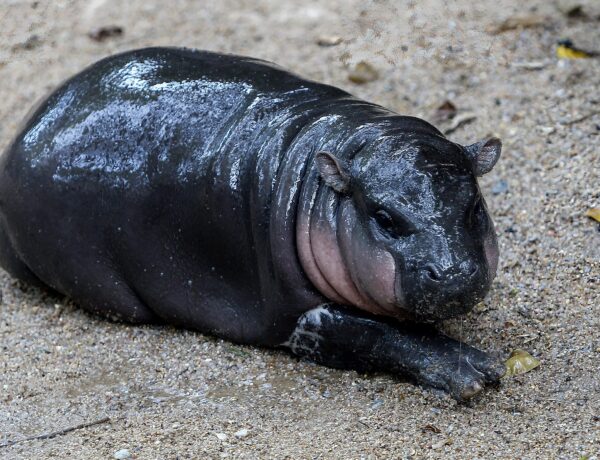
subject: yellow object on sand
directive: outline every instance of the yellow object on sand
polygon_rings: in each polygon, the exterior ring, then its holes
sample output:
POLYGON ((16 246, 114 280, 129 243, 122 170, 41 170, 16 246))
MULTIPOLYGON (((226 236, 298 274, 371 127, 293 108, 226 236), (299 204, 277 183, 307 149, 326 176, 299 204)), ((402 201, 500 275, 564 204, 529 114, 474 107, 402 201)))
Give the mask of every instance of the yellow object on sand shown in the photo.
POLYGON ((585 214, 586 217, 589 217, 597 221, 598 222, 600 222, 600 208, 591 208, 587 210, 585 214))
POLYGON ((511 354, 509 358, 506 362, 506 372, 505 377, 512 376, 528 372, 533 369, 540 365, 540 361, 532 356, 526 351, 519 349, 515 349, 511 354))
POLYGON ((560 59, 577 59, 588 58, 593 57, 593 54, 580 49, 576 48, 570 40, 562 40, 558 42, 556 50, 556 56, 560 59))

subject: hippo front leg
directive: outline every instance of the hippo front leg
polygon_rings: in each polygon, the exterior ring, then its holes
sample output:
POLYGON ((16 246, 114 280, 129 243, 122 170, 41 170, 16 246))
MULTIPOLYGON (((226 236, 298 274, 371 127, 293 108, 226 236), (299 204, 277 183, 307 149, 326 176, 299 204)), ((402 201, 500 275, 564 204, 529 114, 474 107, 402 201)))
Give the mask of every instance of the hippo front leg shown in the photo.
POLYGON ((394 325, 359 313, 340 306, 325 305, 306 312, 299 320, 296 328, 285 345, 295 354, 331 367, 364 371, 385 371, 410 376, 424 385, 445 390, 457 400, 465 400, 480 392, 485 384, 499 381, 505 370, 503 364, 485 353, 448 337, 429 327, 414 324, 406 325, 394 325))

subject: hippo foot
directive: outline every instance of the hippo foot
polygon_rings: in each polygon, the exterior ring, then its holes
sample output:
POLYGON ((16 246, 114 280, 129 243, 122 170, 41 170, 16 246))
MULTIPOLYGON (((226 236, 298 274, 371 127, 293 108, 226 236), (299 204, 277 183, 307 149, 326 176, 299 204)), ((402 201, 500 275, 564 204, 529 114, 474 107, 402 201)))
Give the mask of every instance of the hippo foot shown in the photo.
MULTIPOLYGON (((469 399, 483 390, 484 386, 498 382, 505 372, 505 366, 501 361, 485 353, 470 346, 456 341, 438 333, 431 335, 425 335, 416 341, 421 350, 410 359, 409 368, 414 378, 424 385, 444 390, 457 400, 461 401, 469 399)), ((405 356, 398 359, 406 361, 405 356)))
POLYGON ((364 371, 386 371, 411 377, 423 385, 444 390, 459 401, 469 399, 481 391, 485 385, 499 381, 506 369, 500 361, 481 351, 443 335, 430 327, 411 323, 396 324, 340 306, 326 305, 309 311, 299 319, 296 329, 285 344, 293 353, 331 367, 364 371))

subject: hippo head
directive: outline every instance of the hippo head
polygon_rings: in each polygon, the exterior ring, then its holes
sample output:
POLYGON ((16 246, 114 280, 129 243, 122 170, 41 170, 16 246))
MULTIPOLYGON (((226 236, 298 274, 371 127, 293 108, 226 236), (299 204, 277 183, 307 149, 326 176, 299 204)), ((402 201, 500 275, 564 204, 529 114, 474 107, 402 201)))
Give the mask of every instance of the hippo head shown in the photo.
POLYGON ((498 261, 498 249, 494 228, 476 179, 491 170, 501 154, 500 139, 492 138, 464 147, 454 143, 437 133, 415 134, 384 137, 362 148, 351 161, 343 160, 332 152, 319 152, 316 157, 317 169, 324 184, 335 192, 337 206, 335 232, 339 261, 344 267, 329 277, 329 285, 341 299, 377 314, 428 321, 450 318, 465 313, 484 298, 495 275, 498 261))

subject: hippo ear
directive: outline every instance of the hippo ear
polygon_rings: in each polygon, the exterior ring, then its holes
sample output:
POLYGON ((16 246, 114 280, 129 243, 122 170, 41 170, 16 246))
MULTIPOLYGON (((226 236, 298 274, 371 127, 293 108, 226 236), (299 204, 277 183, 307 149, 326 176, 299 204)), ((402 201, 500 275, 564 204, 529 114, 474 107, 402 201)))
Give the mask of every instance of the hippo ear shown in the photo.
POLYGON ((476 176, 481 176, 489 172, 497 162, 500 156, 502 144, 500 139, 494 137, 475 143, 465 147, 466 152, 469 158, 472 163, 473 171, 476 176))
POLYGON ((344 161, 330 153, 321 151, 316 153, 316 163, 319 174, 326 184, 339 193, 347 193, 349 189, 350 179, 348 172, 348 168, 344 161))

